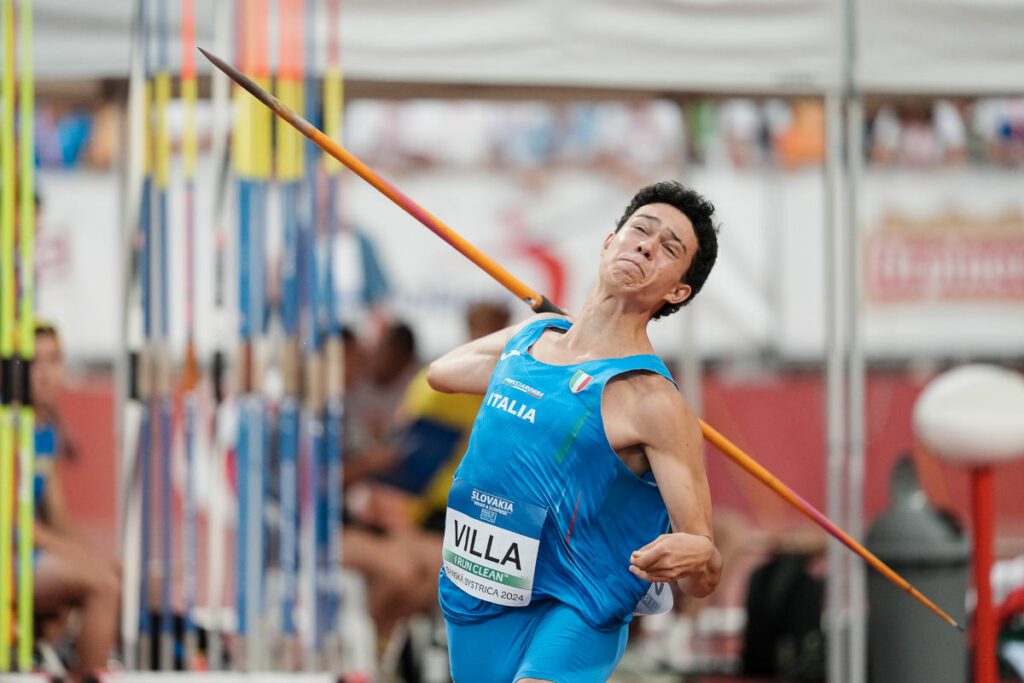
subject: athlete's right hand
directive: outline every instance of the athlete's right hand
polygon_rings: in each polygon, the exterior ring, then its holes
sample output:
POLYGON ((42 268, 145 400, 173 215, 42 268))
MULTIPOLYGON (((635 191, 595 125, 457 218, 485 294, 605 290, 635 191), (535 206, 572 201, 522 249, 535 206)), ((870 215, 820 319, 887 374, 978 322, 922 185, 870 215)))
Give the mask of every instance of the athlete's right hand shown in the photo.
POLYGON ((664 582, 694 579, 686 582, 699 584, 694 586, 683 586, 687 592, 706 593, 713 589, 721 570, 721 557, 711 540, 705 536, 680 532, 662 535, 642 548, 632 553, 629 570, 635 575, 650 582, 664 582))

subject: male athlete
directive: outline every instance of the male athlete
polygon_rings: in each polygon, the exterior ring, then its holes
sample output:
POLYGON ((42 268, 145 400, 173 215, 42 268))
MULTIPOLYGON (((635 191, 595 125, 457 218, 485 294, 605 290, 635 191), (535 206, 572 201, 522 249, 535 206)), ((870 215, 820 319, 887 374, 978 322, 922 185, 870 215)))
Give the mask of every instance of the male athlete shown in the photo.
POLYGON ((575 320, 545 314, 461 346, 431 364, 427 378, 440 391, 484 394, 485 398, 449 496, 439 593, 447 628, 452 674, 456 683, 527 682, 587 683, 608 680, 625 650, 628 622, 652 583, 676 581, 686 595, 709 595, 719 581, 723 561, 712 540, 711 504, 703 462, 700 425, 652 349, 646 330, 649 320, 673 313, 699 292, 717 256, 717 238, 711 203, 676 182, 662 182, 642 189, 632 200, 615 229, 603 242, 597 283, 575 320))

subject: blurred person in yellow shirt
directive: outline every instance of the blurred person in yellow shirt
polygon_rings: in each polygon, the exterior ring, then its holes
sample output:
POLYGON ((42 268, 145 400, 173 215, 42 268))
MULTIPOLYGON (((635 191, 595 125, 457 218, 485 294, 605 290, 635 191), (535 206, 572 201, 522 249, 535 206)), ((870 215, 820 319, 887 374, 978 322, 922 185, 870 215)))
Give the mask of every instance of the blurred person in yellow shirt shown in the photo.
MULTIPOLYGON (((370 610, 382 641, 388 639, 398 621, 412 615, 431 611, 436 605, 436 593, 447 498, 453 475, 460 462, 483 396, 441 393, 429 388, 424 369, 411 378, 399 408, 390 448, 390 462, 373 475, 351 484, 347 495, 348 511, 355 523, 346 525, 343 537, 342 555, 345 566, 362 573, 368 581, 370 610)), ((466 320, 469 339, 477 339, 509 325, 509 313, 504 305, 486 302, 470 305, 466 320)))

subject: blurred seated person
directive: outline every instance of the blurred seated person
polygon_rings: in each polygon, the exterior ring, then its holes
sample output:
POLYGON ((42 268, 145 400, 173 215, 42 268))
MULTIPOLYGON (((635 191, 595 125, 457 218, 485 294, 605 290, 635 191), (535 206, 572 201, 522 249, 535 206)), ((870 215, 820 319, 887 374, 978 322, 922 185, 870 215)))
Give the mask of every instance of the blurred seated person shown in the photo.
POLYGON ((34 575, 34 600, 36 619, 44 640, 56 639, 67 621, 64 617, 73 609, 78 609, 80 626, 76 640, 77 660, 72 668, 74 674, 85 676, 105 667, 115 642, 119 615, 120 579, 115 565, 95 551, 81 532, 74 526, 65 503, 61 475, 65 464, 78 457, 60 416, 58 401, 63 385, 63 356, 59 334, 52 325, 41 323, 35 327, 35 359, 31 367, 31 388, 36 417, 35 525, 34 530, 37 553, 34 575))
POLYGON ((345 483, 357 480, 383 470, 390 466, 394 456, 390 444, 396 425, 396 417, 407 387, 420 369, 417 359, 415 334, 407 324, 396 320, 384 330, 378 343, 371 349, 361 348, 352 336, 345 339, 346 369, 346 430, 350 432, 345 438, 349 446, 346 450, 345 483))
MULTIPOLYGON (((425 368, 411 380, 402 403, 389 466, 368 479, 350 484, 346 505, 353 521, 344 528, 342 557, 345 566, 362 572, 368 580, 370 609, 378 629, 378 638, 385 643, 398 621, 411 615, 431 611, 436 605, 437 577, 441 564, 441 549, 447 496, 454 473, 465 450, 475 417, 483 400, 482 396, 436 392, 427 385, 425 368), (400 556, 404 562, 393 561, 400 556)), ((505 306, 493 303, 477 303, 468 308, 467 323, 469 339, 476 339, 509 326, 509 314, 505 306)))

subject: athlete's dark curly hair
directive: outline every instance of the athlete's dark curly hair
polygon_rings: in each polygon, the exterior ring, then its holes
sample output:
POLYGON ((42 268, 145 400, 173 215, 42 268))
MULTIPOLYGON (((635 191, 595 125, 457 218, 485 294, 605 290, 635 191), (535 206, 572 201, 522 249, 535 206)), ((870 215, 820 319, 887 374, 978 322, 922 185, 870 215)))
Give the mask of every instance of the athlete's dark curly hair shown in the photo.
POLYGON ((718 228, 712 221, 714 206, 700 194, 675 181, 662 181, 643 188, 634 196, 616 225, 615 232, 618 232, 633 213, 643 206, 655 203, 663 203, 673 206, 685 215, 691 222, 698 242, 698 247, 690 266, 683 276, 681 281, 691 287, 691 293, 687 299, 677 304, 664 304, 651 318, 656 319, 672 314, 691 301, 701 289, 709 274, 716 260, 718 251, 718 228))

